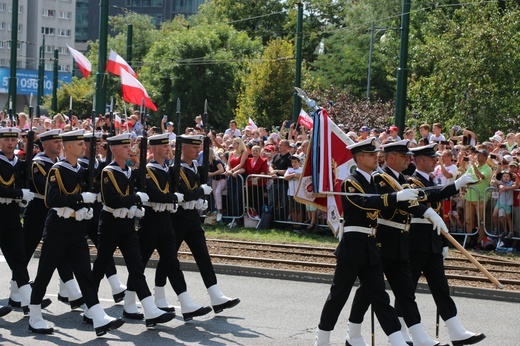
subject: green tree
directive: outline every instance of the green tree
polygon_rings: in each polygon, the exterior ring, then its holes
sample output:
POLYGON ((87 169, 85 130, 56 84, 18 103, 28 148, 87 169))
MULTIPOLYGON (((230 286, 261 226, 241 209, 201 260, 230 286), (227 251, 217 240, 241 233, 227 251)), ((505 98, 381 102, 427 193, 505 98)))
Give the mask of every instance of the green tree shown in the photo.
POLYGON ((166 114, 173 115, 176 110, 176 100, 180 97, 182 109, 182 127, 192 126, 194 117, 203 112, 204 100, 208 100, 209 126, 220 129, 224 129, 230 119, 234 117, 234 113, 240 82, 240 71, 244 68, 245 60, 261 50, 261 44, 260 40, 252 41, 245 32, 239 32, 229 25, 222 23, 190 25, 188 30, 183 18, 176 18, 173 23, 163 26, 159 35, 159 39, 155 41, 144 60, 144 65, 140 74, 143 84, 148 85, 148 92, 160 109, 160 114, 166 114))

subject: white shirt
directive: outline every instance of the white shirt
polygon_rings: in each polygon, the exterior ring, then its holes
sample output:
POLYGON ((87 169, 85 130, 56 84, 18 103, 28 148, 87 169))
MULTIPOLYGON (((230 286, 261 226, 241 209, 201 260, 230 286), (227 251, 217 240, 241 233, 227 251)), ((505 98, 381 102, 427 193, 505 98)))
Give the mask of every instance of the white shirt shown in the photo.
MULTIPOLYGON (((297 188, 299 179, 293 179, 288 182, 288 190, 287 195, 290 196, 294 196, 297 188)), ((296 169, 290 167, 286 170, 285 175, 294 174, 292 173, 301 174, 302 172, 302 168, 300 167, 296 169)))
POLYGON ((441 134, 438 136, 434 136, 436 135, 432 134, 429 139, 430 142, 435 142, 446 141, 445 136, 441 134))
POLYGON ((446 178, 443 173, 440 165, 436 166, 433 172, 434 177, 433 178, 435 185, 443 185, 441 186, 447 185, 453 182, 454 182, 458 172, 457 166, 453 164, 450 165, 445 167, 448 172, 452 174, 452 178, 446 178))
POLYGON ((240 135, 242 135, 240 130, 239 129, 235 129, 234 131, 230 128, 229 128, 225 131, 225 135, 229 135, 237 138, 242 136, 240 135))

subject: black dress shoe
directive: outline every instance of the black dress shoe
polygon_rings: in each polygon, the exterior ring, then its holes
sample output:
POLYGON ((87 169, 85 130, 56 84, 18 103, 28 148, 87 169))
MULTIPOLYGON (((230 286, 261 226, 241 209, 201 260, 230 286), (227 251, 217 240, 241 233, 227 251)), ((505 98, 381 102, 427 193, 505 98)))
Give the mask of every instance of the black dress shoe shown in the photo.
POLYGON ((93 325, 93 320, 85 315, 83 315, 83 323, 91 325, 93 325))
POLYGON ((222 304, 216 305, 213 306, 213 310, 215 313, 219 313, 223 311, 225 309, 231 308, 239 304, 240 303, 240 299, 239 298, 235 298, 235 299, 230 300, 222 304))
MULTIPOLYGON (((41 308, 43 309, 47 307, 52 304, 52 300, 48 298, 44 298, 41 303, 41 308)), ((24 306, 23 308, 22 306, 23 313, 24 315, 28 315, 29 313, 29 308, 28 306, 24 306)))
POLYGON ((64 303, 68 303, 69 301, 68 297, 63 296, 62 297, 59 293, 57 297, 58 301, 60 301, 64 303))
POLYGON ((124 300, 126 290, 124 290, 124 291, 113 295, 114 302, 117 303, 118 303, 124 300))
POLYGON ((0 317, 2 317, 8 314, 12 311, 12 308, 8 306, 2 306, 0 309, 0 317))
POLYGON ((10 298, 9 297, 8 303, 11 307, 20 308, 21 306, 21 301, 15 301, 10 298))
POLYGON ((73 310, 80 308, 84 303, 84 301, 83 297, 81 297, 75 300, 69 300, 70 306, 72 311, 73 310))
MULTIPOLYGON (((442 343, 440 342, 434 345, 435 346, 451 346, 447 343, 442 343)), ((413 343, 409 344, 412 345, 413 345, 413 343)))
POLYGON ((39 334, 52 334, 54 330, 52 327, 46 328, 36 328, 32 327, 29 323, 29 330, 34 333, 39 334))
POLYGON ((176 317, 175 313, 171 312, 165 312, 165 313, 155 318, 145 320, 146 326, 147 328, 154 327, 156 324, 161 323, 165 323, 170 321, 176 317))
POLYGON ((123 310, 123 316, 130 319, 138 320, 142 320, 144 318, 144 314, 142 313, 130 313, 123 310))
MULTIPOLYGON (((406 341, 406 344, 410 346, 413 346, 413 342, 411 341, 406 341)), ((437 345, 439 345, 438 343, 437 345)))
POLYGON ((452 345, 454 346, 458 346, 469 345, 475 344, 483 340, 486 336, 482 333, 478 333, 466 339, 462 340, 452 341, 452 345))
POLYGON ((100 336, 104 335, 109 331, 117 329, 125 323, 121 318, 118 318, 101 327, 95 328, 96 336, 100 336))
POLYGON ((205 315, 209 313, 212 309, 208 306, 204 307, 202 307, 197 310, 193 312, 187 313, 183 313, 183 320, 185 321, 189 321, 193 319, 193 317, 196 317, 205 315))
POLYGON ((172 307, 157 307, 161 310, 167 312, 175 312, 175 307, 171 306, 172 307))

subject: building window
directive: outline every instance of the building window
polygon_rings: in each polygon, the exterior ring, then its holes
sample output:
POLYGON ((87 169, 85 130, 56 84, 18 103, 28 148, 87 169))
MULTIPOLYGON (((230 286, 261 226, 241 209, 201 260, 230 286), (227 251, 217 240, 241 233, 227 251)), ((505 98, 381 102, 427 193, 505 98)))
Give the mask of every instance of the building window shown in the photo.
POLYGON ((70 37, 71 31, 72 30, 66 29, 58 29, 58 36, 66 37, 70 37))
POLYGON ((54 28, 46 27, 42 27, 41 33, 46 35, 50 35, 50 36, 54 35, 55 30, 54 28))
POLYGON ((20 24, 18 26, 18 32, 22 32, 23 28, 23 26, 24 25, 20 24))
POLYGON ((55 66, 51 63, 45 63, 45 65, 44 69, 47 71, 51 71, 53 70, 53 66, 55 66))
POLYGON ((1 30, 5 30, 7 26, 7 23, 5 22, 0 22, 0 28, 1 30))
POLYGON ((46 45, 45 48, 45 52, 48 53, 53 53, 55 48, 56 47, 52 46, 46 45))
POLYGON ((59 70, 61 72, 70 72, 70 65, 59 65, 58 71, 59 70))
POLYGON ((4 49, 5 47, 5 42, 4 41, 0 41, 0 49, 4 49))
POLYGON ((4 12, 6 11, 7 7, 6 3, 0 3, 0 12, 4 12))
POLYGON ((69 11, 59 11, 59 18, 62 19, 70 19, 72 15, 73 14, 69 11))
POLYGON ((6 59, 0 59, 0 66, 7 66, 6 59))
POLYGON ((45 17, 55 17, 56 15, 56 11, 52 9, 42 9, 42 16, 45 17))
POLYGON ((67 48, 65 47, 58 47, 58 50, 59 54, 69 54, 69 52, 67 48))
POLYGON ((127 0, 126 2, 126 6, 129 7, 163 7, 164 3, 164 0, 127 0))

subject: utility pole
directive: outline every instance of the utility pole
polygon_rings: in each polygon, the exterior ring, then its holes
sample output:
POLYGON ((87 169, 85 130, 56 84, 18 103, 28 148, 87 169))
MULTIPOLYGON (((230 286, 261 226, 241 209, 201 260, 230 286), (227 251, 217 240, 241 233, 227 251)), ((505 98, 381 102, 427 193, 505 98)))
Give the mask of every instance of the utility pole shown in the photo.
POLYGON ((17 65, 18 27, 18 0, 12 0, 11 40, 10 55, 10 72, 8 92, 8 103, 10 108, 12 108, 12 115, 16 114, 17 85, 17 79, 16 75, 17 65))
POLYGON ((371 71, 373 52, 373 47, 376 35, 380 32, 386 31, 388 29, 384 27, 375 27, 375 23, 373 22, 372 21, 370 31, 371 33, 369 51, 368 71, 367 82, 366 100, 370 102, 370 98, 371 76, 371 71))
POLYGON ((409 27, 410 23, 410 18, 411 0, 403 0, 401 22, 401 34, 400 51, 399 66, 397 76, 396 105, 395 124, 399 129, 399 134, 402 138, 405 123, 407 96, 407 82, 408 70, 407 66, 408 56, 409 27))
MULTIPOLYGON (((302 30, 303 14, 303 5, 300 1, 298 4, 297 2, 298 9, 297 22, 296 45, 296 61, 295 82, 294 86, 299 88, 301 84, 302 54, 302 38, 303 34, 302 30)), ((301 107, 301 100, 297 93, 296 89, 293 93, 293 115, 292 119, 294 123, 296 123, 301 107)))
POLYGON ((53 78, 52 99, 52 103, 51 108, 54 112, 58 112, 57 99, 58 78, 59 61, 58 60, 58 49, 54 49, 53 70, 53 78))
POLYGON ((43 34, 42 43, 42 47, 41 45, 39 53, 38 76, 37 98, 36 101, 36 117, 40 117, 41 110, 41 106, 44 93, 44 77, 45 63, 44 59, 45 55, 45 34, 43 34))
POLYGON ((107 46, 108 24, 108 14, 109 0, 101 0, 100 3, 99 35, 98 69, 96 76, 95 110, 97 115, 106 113, 106 85, 104 81, 106 74, 107 46))
POLYGON ((126 52, 126 60, 129 65, 132 66, 132 50, 133 30, 133 24, 128 24, 127 27, 127 40, 126 45, 127 43, 126 52))

